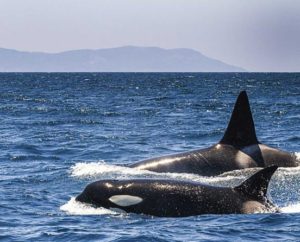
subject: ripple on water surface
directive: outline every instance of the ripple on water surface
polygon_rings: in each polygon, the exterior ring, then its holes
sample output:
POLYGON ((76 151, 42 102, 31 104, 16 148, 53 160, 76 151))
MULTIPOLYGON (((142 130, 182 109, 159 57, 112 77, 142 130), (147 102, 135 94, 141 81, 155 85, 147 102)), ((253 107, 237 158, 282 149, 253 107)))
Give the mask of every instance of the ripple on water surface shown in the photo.
POLYGON ((227 215, 206 215, 183 218, 160 218, 131 214, 126 214, 101 208, 97 208, 76 202, 74 198, 82 191, 87 184, 99 179, 122 179, 143 178, 187 180, 222 186, 232 186, 238 184, 256 171, 256 169, 229 172, 216 177, 203 177, 191 174, 167 173, 157 173, 137 170, 115 164, 126 164, 152 157, 206 147, 220 140, 227 125, 236 97, 241 90, 247 90, 259 140, 263 143, 288 151, 299 151, 296 155, 300 158, 299 147, 299 121, 300 75, 295 73, 80 73, 0 73, 0 164, 0 240, 10 241, 193 241, 214 240, 241 241, 266 240, 297 241, 300 236, 300 215, 299 211, 300 183, 299 168, 280 168, 271 181, 269 194, 275 204, 282 208, 282 214, 227 215))

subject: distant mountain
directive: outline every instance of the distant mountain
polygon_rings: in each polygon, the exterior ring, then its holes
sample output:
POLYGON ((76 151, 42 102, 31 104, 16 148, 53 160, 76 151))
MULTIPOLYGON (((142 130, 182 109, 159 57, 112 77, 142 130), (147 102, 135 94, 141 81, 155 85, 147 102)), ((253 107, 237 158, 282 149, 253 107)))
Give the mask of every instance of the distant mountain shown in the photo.
POLYGON ((195 50, 182 48, 178 49, 165 49, 154 47, 142 47, 126 46, 124 47, 94 50, 80 50, 68 51, 54 54, 38 52, 26 52, 0 48, 0 72, 241 72, 246 70, 239 67, 229 65, 218 60, 213 59, 203 55, 195 50))

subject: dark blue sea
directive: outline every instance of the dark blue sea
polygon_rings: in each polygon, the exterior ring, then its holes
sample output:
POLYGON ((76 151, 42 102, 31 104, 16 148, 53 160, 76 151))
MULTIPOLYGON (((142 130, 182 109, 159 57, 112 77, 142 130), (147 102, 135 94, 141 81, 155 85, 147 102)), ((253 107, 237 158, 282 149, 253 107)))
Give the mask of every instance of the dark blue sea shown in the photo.
POLYGON ((280 168, 273 178, 270 185, 269 194, 273 201, 282 209, 282 213, 241 215, 204 215, 181 218, 160 218, 143 215, 119 213, 102 208, 96 208, 79 203, 74 200, 87 184, 98 179, 111 178, 125 179, 138 178, 164 178, 197 181, 220 186, 231 186, 238 184, 255 171, 255 169, 229 172, 216 177, 206 177, 190 174, 157 173, 126 168, 122 165, 157 156, 207 147, 220 140, 228 123, 236 98, 241 90, 247 90, 259 140, 271 146, 296 153, 300 160, 300 73, 117 73, 0 73, 0 241, 201 241, 300 241, 300 168, 280 168))

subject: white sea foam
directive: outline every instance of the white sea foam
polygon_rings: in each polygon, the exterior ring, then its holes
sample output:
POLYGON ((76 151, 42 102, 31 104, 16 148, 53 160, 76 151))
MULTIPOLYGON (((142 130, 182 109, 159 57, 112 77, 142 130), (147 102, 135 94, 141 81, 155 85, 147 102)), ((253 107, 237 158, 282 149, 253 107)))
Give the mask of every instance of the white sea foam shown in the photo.
POLYGON ((285 207, 282 207, 281 210, 282 213, 300 213, 300 203, 293 203, 295 204, 291 204, 285 207))
MULTIPOLYGON (((126 166, 110 165, 101 160, 97 162, 83 162, 77 163, 71 167, 70 172, 71 176, 82 178, 86 178, 90 177, 98 179, 134 179, 138 178, 147 179, 164 179, 185 180, 198 182, 210 184, 218 186, 232 186, 237 185, 261 169, 262 168, 253 168, 230 171, 217 176, 210 177, 202 176, 196 174, 182 173, 161 173, 153 172, 145 170, 140 170, 136 168, 124 167, 126 166)), ((290 177, 292 177, 300 175, 300 166, 296 167, 280 167, 274 175, 272 179, 283 181, 290 177)), ((300 151, 295 154, 300 158, 300 151)))
MULTIPOLYGON (((71 176, 80 177, 89 177, 105 175, 109 174, 114 175, 112 174, 125 175, 133 175, 131 176, 137 175, 141 175, 141 171, 134 169, 126 167, 106 164, 104 161, 100 161, 96 162, 89 162, 91 163, 83 162, 77 163, 73 166, 71 168, 71 176)), ((147 175, 147 174, 151 174, 151 172, 147 171, 143 171, 142 174, 147 175)))
POLYGON ((111 179, 118 178, 125 179, 144 178, 167 179, 183 180, 187 180, 200 182, 212 184, 220 184, 232 181, 239 181, 245 178, 245 174, 241 173, 235 174, 234 172, 225 176, 207 177, 200 176, 195 174, 181 173, 158 173, 145 170, 139 170, 139 169, 107 164, 103 161, 97 162, 89 162, 91 163, 83 162, 77 163, 70 169, 71 176, 82 178, 91 177, 100 179, 113 178, 111 179))
MULTIPOLYGON (((72 197, 68 202, 60 207, 60 209, 68 214, 73 215, 117 215, 125 213, 120 211, 116 210, 112 210, 103 208, 102 207, 96 208, 84 203, 78 202, 75 199, 75 197, 72 197)), ((280 208, 281 212, 284 213, 300 213, 300 203, 296 203, 280 208)))
POLYGON ((116 212, 108 209, 102 208, 96 208, 80 202, 75 201, 75 197, 72 197, 68 202, 60 207, 60 211, 61 210, 71 215, 96 215, 113 214, 117 214, 116 212))
POLYGON ((284 180, 289 176, 291 176, 300 175, 300 166, 296 167, 280 167, 276 173, 275 173, 274 177, 280 180, 284 180))

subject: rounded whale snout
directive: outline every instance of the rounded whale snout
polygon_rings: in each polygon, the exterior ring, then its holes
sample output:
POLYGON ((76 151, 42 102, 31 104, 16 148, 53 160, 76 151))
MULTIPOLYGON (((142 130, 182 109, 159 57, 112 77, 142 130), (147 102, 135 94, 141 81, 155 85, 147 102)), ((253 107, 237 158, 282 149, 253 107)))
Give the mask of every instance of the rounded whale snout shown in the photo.
POLYGON ((84 191, 76 197, 75 200, 79 202, 90 203, 91 203, 91 199, 87 195, 85 191, 84 191))
POLYGON ((78 195, 75 199, 77 201, 81 202, 88 203, 92 204, 95 199, 95 192, 93 191, 97 190, 97 183, 95 182, 88 184, 82 192, 82 193, 78 195))

